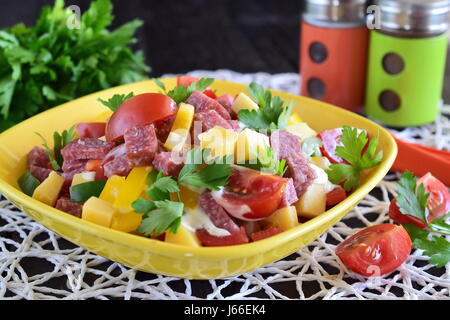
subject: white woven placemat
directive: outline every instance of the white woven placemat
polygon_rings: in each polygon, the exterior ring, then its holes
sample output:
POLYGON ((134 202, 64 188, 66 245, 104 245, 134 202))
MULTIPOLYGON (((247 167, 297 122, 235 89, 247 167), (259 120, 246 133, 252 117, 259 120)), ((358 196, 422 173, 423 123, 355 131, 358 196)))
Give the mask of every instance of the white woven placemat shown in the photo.
MULTIPOLYGON (((450 299, 450 264, 438 270, 427 264, 428 259, 416 250, 398 270, 386 276, 367 279, 348 271, 339 261, 335 254, 335 245, 363 227, 389 221, 387 214, 390 195, 395 194, 397 174, 390 174, 349 215, 308 247, 285 259, 244 275, 223 280, 191 281, 134 271, 68 243, 21 212, 5 199, 0 199, 0 299, 212 299, 450 299)), ((196 71, 189 74, 196 76, 206 76, 243 83, 254 81, 268 87, 297 94, 299 90, 299 75, 294 73, 270 75, 265 73, 242 74, 226 70, 212 71, 196 71)), ((418 128, 410 128, 399 133, 400 138, 450 150, 450 120, 442 115, 434 124, 418 128)), ((450 115, 450 106, 444 106, 443 113, 450 115)))

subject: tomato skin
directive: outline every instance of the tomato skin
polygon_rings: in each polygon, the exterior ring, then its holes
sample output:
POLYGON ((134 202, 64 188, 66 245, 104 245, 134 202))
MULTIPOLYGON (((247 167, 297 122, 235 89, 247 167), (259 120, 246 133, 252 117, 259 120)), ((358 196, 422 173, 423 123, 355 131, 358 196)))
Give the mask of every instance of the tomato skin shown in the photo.
POLYGON ((428 222, 430 222, 439 217, 449 212, 450 210, 450 194, 446 186, 440 181, 436 178, 430 173, 428 173, 417 181, 417 185, 423 184, 425 187, 425 191, 430 194, 427 204, 429 211, 427 218, 428 222))
POLYGON ((235 169, 229 179, 228 184, 228 188, 220 192, 220 196, 214 198, 232 216, 241 220, 252 221, 262 220, 276 211, 279 207, 287 185, 288 180, 278 176, 265 174, 255 170, 244 168, 235 169))
POLYGON ((203 246, 212 247, 225 246, 229 246, 243 244, 248 243, 248 238, 245 230, 242 226, 238 231, 233 232, 230 236, 220 237, 214 236, 209 234, 206 230, 202 229, 195 231, 200 240, 203 246))
POLYGON ((398 268, 408 257, 412 248, 411 240, 407 232, 403 227, 392 224, 383 224, 369 227, 358 232, 340 244, 336 249, 336 253, 345 266, 349 269, 363 276, 380 276, 391 272, 398 268))
POLYGON ((187 87, 188 87, 194 82, 198 82, 199 80, 198 78, 191 76, 187 75, 177 76, 177 86, 183 85, 187 87))
POLYGON ((203 93, 207 96, 215 100, 217 99, 217 95, 216 94, 212 89, 208 88, 203 92, 203 93))
POLYGON ((76 130, 80 138, 99 138, 105 136, 106 124, 107 123, 81 123, 76 126, 76 130))
POLYGON ((284 231, 274 226, 270 226, 270 227, 264 230, 258 231, 251 234, 251 237, 252 241, 258 241, 266 239, 283 232, 284 231))
POLYGON ((409 215, 403 214, 400 210, 396 202, 396 199, 392 199, 392 200, 389 207, 389 217, 394 221, 400 224, 412 224, 424 230, 427 226, 423 221, 416 217, 409 215))
POLYGON ((347 196, 346 192, 341 186, 337 186, 337 187, 328 193, 327 192, 326 199, 326 205, 329 206, 333 206, 338 204, 344 200, 345 200, 347 196))
POLYGON ((336 147, 343 145, 339 138, 342 136, 342 128, 337 128, 335 129, 327 130, 322 132, 317 135, 322 140, 323 144, 321 151, 324 156, 327 157, 332 164, 343 164, 347 162, 340 157, 336 155, 336 147))
POLYGON ((157 93, 147 93, 138 95, 128 100, 120 106, 109 120, 106 127, 106 140, 109 142, 116 142, 121 140, 126 130, 136 126, 142 126, 150 124, 156 121, 163 120, 176 114, 177 110, 177 105, 171 98, 165 95, 157 93))
POLYGON ((88 171, 97 171, 97 170, 101 165, 103 161, 104 160, 90 160, 86 163, 85 168, 85 170, 88 171))

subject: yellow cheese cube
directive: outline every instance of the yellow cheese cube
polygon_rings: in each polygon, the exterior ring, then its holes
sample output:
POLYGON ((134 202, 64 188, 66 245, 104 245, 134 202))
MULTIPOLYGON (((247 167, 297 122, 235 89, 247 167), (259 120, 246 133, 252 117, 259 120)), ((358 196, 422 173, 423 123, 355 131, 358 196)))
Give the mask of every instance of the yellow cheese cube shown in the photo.
POLYGON ((76 174, 73 178, 71 187, 72 186, 75 186, 81 184, 94 181, 95 179, 96 173, 94 172, 84 172, 82 173, 76 174))
POLYGON ((105 227, 110 228, 115 212, 115 209, 111 203, 100 199, 95 197, 91 197, 83 206, 82 213, 82 219, 105 227))
POLYGON ((249 97, 245 94, 244 93, 240 93, 236 98, 232 106, 232 110, 237 114, 240 110, 258 110, 259 106, 249 97))
POLYGON ((307 125, 309 124, 302 122, 304 123, 299 123, 291 125, 289 125, 286 129, 286 131, 292 134, 299 136, 302 140, 302 141, 308 138, 316 137, 317 136, 317 132, 312 129, 307 125))
POLYGON ((144 189, 146 185, 148 174, 152 171, 152 167, 137 167, 132 169, 125 181, 120 188, 117 196, 114 202, 114 206, 122 213, 126 212, 131 211, 131 205, 135 200, 139 198, 144 189))
POLYGON ((110 177, 107 182, 99 198, 103 200, 107 201, 111 203, 114 203, 119 193, 119 191, 125 182, 125 178, 115 175, 111 177, 110 177))
POLYGON ((264 134, 255 131, 247 128, 238 134, 238 138, 236 144, 236 148, 235 152, 237 164, 242 164, 248 161, 255 161, 259 155, 261 156, 265 155, 265 152, 270 145, 269 137, 264 134))
POLYGON ((266 222, 273 226, 274 226, 284 231, 291 229, 299 225, 297 213, 296 209, 293 205, 289 207, 285 207, 278 210, 268 218, 264 220, 266 222))
POLYGON ((137 230, 141 224, 143 215, 142 214, 138 214, 134 212, 130 212, 126 213, 121 213, 117 214, 117 213, 113 216, 111 226, 112 229, 129 233, 137 230))
POLYGON ((170 232, 166 232, 165 237, 165 242, 182 245, 190 247, 201 247, 201 243, 197 236, 195 232, 189 230, 182 225, 181 225, 178 230, 176 234, 174 234, 170 232))
POLYGON ((179 152, 186 148, 186 145, 190 145, 190 129, 192 125, 194 117, 195 110, 193 106, 188 104, 182 103, 179 108, 176 118, 168 137, 164 145, 164 147, 170 151, 179 152))
POLYGON ((50 173, 47 179, 42 182, 35 190, 32 197, 35 199, 48 205, 54 207, 55 205, 61 190, 64 183, 65 179, 58 174, 54 171, 50 173))
POLYGON ((231 155, 233 155, 235 151, 235 148, 238 137, 238 133, 233 130, 217 126, 198 136, 200 143, 201 149, 211 149, 211 156, 216 157, 221 157, 231 155))
POLYGON ((288 124, 289 126, 292 125, 304 122, 301 118, 297 113, 293 113, 290 117, 288 121, 288 124))
POLYGON ((313 218, 325 212, 326 210, 326 194, 327 196, 326 186, 322 184, 317 184, 313 183, 312 185, 308 187, 307 191, 301 196, 299 200, 295 205, 298 215, 309 218, 313 218))

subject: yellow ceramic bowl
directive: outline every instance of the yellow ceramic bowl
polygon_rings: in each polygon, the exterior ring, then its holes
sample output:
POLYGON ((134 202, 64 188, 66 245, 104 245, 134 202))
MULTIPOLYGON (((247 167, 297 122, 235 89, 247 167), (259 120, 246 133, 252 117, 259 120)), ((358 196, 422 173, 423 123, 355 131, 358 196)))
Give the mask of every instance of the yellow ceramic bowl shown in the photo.
MULTIPOLYGON (((215 248, 190 248, 149 239, 105 228, 79 219, 34 200, 20 191, 16 181, 24 172, 26 165, 26 155, 33 147, 42 144, 35 131, 50 140, 54 131, 61 131, 81 122, 94 121, 107 116, 106 108, 97 101, 98 98, 106 99, 117 93, 128 93, 132 91, 136 94, 160 91, 152 81, 147 81, 119 87, 93 94, 52 109, 23 122, 0 135, 0 191, 18 207, 46 227, 68 240, 88 250, 134 269, 183 278, 204 279, 223 278, 248 272, 283 258, 308 245, 340 220, 366 195, 380 182, 389 170, 397 154, 397 145, 386 130, 365 118, 336 107, 310 99, 281 92, 273 92, 288 101, 297 101, 295 111, 313 128, 318 131, 348 125, 367 130, 371 135, 379 135, 380 141, 379 148, 384 151, 383 162, 366 177, 360 187, 343 202, 318 217, 269 239, 244 245, 215 248)), ((220 94, 228 93, 234 95, 245 90, 246 86, 223 81, 216 81, 213 87, 220 94)), ((175 86, 175 79, 163 79, 168 88, 175 86)))

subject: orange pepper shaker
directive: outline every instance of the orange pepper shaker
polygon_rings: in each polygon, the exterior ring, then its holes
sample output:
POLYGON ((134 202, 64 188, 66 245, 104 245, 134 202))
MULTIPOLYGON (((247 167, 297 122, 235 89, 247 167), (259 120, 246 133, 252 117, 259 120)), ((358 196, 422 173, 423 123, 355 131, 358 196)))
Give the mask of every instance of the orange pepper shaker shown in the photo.
POLYGON ((306 0, 306 10, 303 16, 301 27, 300 73, 302 78, 301 85, 301 95, 320 100, 356 112, 362 111, 364 103, 368 53, 369 30, 366 25, 366 0, 306 0))

